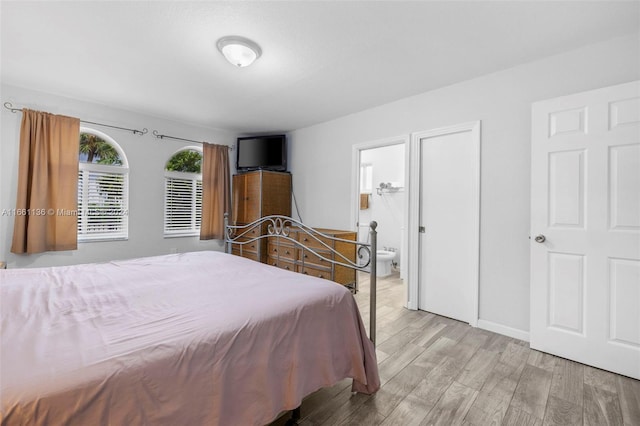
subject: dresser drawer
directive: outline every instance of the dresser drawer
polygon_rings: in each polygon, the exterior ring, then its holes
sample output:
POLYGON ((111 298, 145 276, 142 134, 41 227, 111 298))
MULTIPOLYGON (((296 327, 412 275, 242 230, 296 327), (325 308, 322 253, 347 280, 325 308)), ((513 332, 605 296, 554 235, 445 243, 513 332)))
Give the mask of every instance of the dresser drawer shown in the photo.
POLYGON ((278 259, 277 257, 269 256, 267 259, 267 264, 278 267, 287 270, 296 272, 296 267, 294 262, 293 261, 283 260, 282 258, 278 259))
POLYGON ((297 249, 292 245, 280 243, 270 238, 268 244, 268 255, 274 257, 282 259, 287 259, 293 261, 297 258, 297 249))
POLYGON ((251 228, 239 228, 234 231, 238 241, 244 241, 252 239, 261 236, 261 230, 260 226, 255 226, 251 228))
POLYGON ((332 248, 334 243, 331 239, 324 238, 317 235, 312 236, 300 230, 297 234, 299 242, 305 246, 310 248, 327 249, 327 247, 332 248))
POLYGON ((249 242, 242 244, 234 243, 232 246, 232 251, 238 251, 242 250, 242 252, 255 252, 257 253, 260 246, 260 240, 256 240, 256 241, 249 242))
POLYGON ((311 276, 325 279, 332 280, 332 273, 331 268, 327 269, 319 267, 314 267, 298 265, 298 272, 307 275, 311 276))
POLYGON ((313 249, 318 255, 317 255, 307 250, 300 249, 298 252, 299 254, 298 259, 300 263, 304 262, 305 266, 308 265, 312 267, 314 265, 318 265, 322 267, 331 268, 332 263, 325 259, 332 259, 332 254, 328 251, 317 249, 313 249), (325 258, 319 257, 319 255, 325 258))

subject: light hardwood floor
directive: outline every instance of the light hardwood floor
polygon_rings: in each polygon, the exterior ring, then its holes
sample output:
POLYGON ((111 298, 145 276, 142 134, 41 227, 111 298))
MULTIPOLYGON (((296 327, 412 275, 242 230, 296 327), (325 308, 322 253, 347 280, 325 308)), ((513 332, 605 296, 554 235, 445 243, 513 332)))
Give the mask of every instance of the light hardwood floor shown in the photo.
MULTIPOLYGON (((476 328, 451 319, 420 311, 409 311, 402 307, 403 287, 397 275, 379 281, 377 295, 377 354, 382 387, 374 396, 350 393, 351 380, 344 380, 331 387, 319 390, 305 399, 301 407, 300 426, 339 425, 567 425, 609 425, 640 426, 640 381, 635 380, 530 349, 528 343, 476 328)), ((356 296, 364 322, 368 322, 369 296, 367 275, 360 276, 360 291, 356 296)), ((282 426, 289 416, 285 415, 271 425, 282 426)))

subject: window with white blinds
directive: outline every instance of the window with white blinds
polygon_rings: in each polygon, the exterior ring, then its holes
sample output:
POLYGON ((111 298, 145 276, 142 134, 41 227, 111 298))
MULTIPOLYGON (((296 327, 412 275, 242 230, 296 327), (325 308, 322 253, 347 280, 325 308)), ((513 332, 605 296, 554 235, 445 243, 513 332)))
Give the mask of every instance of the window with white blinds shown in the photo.
POLYGON ((165 236, 178 236, 199 235, 201 221, 202 201, 202 180, 201 175, 187 173, 173 172, 166 172, 165 179, 165 215, 164 230, 165 236))
POLYGON ((92 164, 80 164, 78 187, 78 237, 80 241, 112 239, 126 239, 128 235, 128 170, 118 166, 103 166, 92 164))
POLYGON ((180 150, 171 157, 165 167, 165 195, 164 218, 164 237, 196 236, 200 233, 202 206, 202 175, 200 174, 202 157, 200 150, 192 148, 185 148, 180 150))
POLYGON ((81 129, 79 162, 78 187, 78 209, 77 213, 78 241, 82 242, 91 241, 128 239, 128 169, 124 154, 118 145, 106 135, 96 131, 81 129))

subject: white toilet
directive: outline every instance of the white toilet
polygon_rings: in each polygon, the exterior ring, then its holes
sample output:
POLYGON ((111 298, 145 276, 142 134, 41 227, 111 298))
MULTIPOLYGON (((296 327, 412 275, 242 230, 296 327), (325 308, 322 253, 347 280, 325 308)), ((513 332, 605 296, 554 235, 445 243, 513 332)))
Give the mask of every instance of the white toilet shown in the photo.
POLYGON ((392 262, 396 256, 395 252, 383 250, 377 250, 376 273, 376 277, 385 277, 391 275, 392 271, 392 262))

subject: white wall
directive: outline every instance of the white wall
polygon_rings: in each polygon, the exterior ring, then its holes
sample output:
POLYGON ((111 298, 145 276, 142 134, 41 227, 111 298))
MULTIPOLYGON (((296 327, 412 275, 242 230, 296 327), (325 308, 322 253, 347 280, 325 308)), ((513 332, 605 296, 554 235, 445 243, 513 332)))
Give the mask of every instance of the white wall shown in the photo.
POLYGON ((361 151, 361 163, 368 163, 372 165, 373 183, 373 189, 369 204, 369 209, 359 210, 359 224, 364 225, 359 231, 365 238, 360 240, 365 242, 369 232, 369 224, 372 220, 376 220, 378 224, 378 234, 377 238, 378 248, 388 247, 396 250, 396 256, 395 260, 399 265, 401 261, 401 229, 404 225, 405 211, 405 194, 404 189, 397 192, 384 191, 380 196, 376 190, 381 182, 393 182, 404 185, 405 171, 405 147, 402 143, 394 145, 376 148, 361 151))
POLYGON ((482 119, 481 191, 480 319, 524 331, 529 330, 529 250, 530 182, 530 110, 531 102, 640 79, 640 40, 638 34, 604 42, 401 100, 325 123, 291 132, 291 168, 300 212, 308 224, 336 228, 354 229, 350 219, 350 200, 351 152, 353 144, 482 119))
MULTIPOLYGON (((105 106, 4 85, 1 89, 2 102, 12 102, 15 107, 23 107, 77 117, 85 120, 138 129, 147 128, 150 132, 143 136, 137 136, 132 133, 99 126, 93 127, 112 137, 124 150, 130 165, 129 241, 94 242, 80 243, 77 251, 54 252, 32 255, 17 255, 10 253, 14 217, 0 215, 0 260, 7 260, 9 268, 22 267, 51 266, 111 260, 169 253, 174 249, 179 252, 199 250, 223 250, 221 242, 213 240, 200 242, 199 237, 163 238, 163 216, 164 166, 169 157, 178 149, 184 146, 197 144, 156 138, 150 133, 155 129, 162 134, 229 145, 235 144, 236 135, 229 132, 183 124, 105 106)), ((15 208, 17 181, 19 131, 22 115, 2 108, 1 119, 0 168, 0 211, 15 208)))

